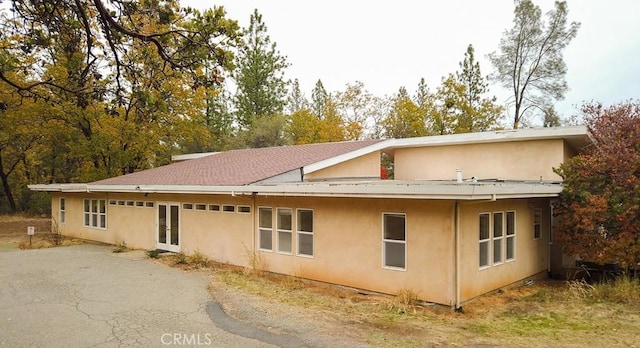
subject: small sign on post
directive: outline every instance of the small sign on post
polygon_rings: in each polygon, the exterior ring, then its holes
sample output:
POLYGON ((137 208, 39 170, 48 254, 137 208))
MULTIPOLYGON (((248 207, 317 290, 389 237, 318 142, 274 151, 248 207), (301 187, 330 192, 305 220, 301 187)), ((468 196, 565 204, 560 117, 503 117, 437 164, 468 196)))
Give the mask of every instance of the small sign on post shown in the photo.
POLYGON ((31 249, 32 243, 32 238, 34 234, 35 236, 35 227, 33 226, 28 226, 27 231, 28 236, 29 234, 30 245, 29 245, 31 249))

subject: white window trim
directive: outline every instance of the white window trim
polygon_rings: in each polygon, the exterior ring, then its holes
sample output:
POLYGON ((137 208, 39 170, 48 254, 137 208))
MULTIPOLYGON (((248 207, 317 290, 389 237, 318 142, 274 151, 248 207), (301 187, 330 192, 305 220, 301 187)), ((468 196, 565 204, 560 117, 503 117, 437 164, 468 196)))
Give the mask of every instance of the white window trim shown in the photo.
POLYGON ((257 224, 257 231, 258 235, 256 239, 258 244, 257 246, 259 251, 266 252, 273 252, 274 248, 273 238, 274 234, 274 221, 273 214, 274 216, 274 211, 273 207, 265 206, 258 206, 256 217, 257 221, 256 226, 257 224), (271 228, 266 228, 260 227, 260 209, 271 209, 271 228), (270 230, 271 234, 271 249, 265 249, 261 247, 261 230, 265 231, 270 230))
POLYGON ((208 208, 208 205, 204 203, 195 203, 193 206, 193 210, 197 211, 201 211, 206 212, 208 208), (201 209, 197 208, 199 207, 203 208, 201 209))
POLYGON ((505 211, 505 262, 512 262, 516 260, 517 256, 517 241, 516 237, 517 233, 517 215, 515 210, 505 211), (508 226, 507 221, 508 221, 507 217, 509 213, 513 213, 513 235, 508 235, 508 226), (509 259, 508 256, 507 247, 508 243, 507 242, 509 238, 513 238, 513 257, 509 259))
POLYGON ((488 269, 492 267, 493 253, 493 248, 492 243, 493 239, 492 237, 493 233, 492 224, 493 220, 492 218, 493 214, 490 212, 479 212, 478 215, 478 250, 478 255, 477 259, 479 262, 480 254, 480 245, 483 243, 487 243, 488 247, 487 254, 488 260, 487 265, 482 266, 478 264, 479 270, 483 270, 488 269), (479 239, 480 236, 479 233, 480 228, 479 223, 480 219, 479 219, 481 215, 488 215, 489 220, 489 224, 488 239, 479 239))
POLYGON ((495 266, 501 265, 505 263, 506 255, 506 213, 503 211, 496 211, 490 214, 490 253, 491 251, 490 265, 495 266), (495 223, 495 214, 502 214, 502 232, 501 236, 496 238, 494 235, 495 223), (494 244, 496 240, 499 240, 502 248, 501 250, 500 261, 496 262, 495 259, 495 251, 494 244))
POLYGON ((83 201, 83 226, 89 228, 103 230, 107 230, 108 226, 107 215, 108 217, 107 206, 108 208, 108 203, 106 199, 94 199, 84 198, 83 201), (100 201, 104 201, 105 212, 103 213, 100 212, 100 201), (105 226, 100 228, 100 217, 104 215, 105 226), (97 204, 97 212, 92 212, 92 204, 95 200, 97 204), (85 201, 89 201, 89 210, 88 212, 84 210, 85 206, 85 201), (93 226, 92 222, 93 220, 93 215, 96 215, 96 222, 97 226, 93 226), (85 215, 89 215, 89 222, 90 223, 86 224, 85 215))
POLYGON ((231 214, 236 213, 237 210, 236 205, 230 204, 223 204, 220 211, 223 213, 231 214), (233 207, 233 210, 225 210, 226 207, 233 207))
POLYGON ((236 208, 236 212, 239 214, 250 214, 251 212, 251 206, 247 205, 238 205, 236 208), (240 210, 247 207, 248 211, 242 211, 240 210))
POLYGON ((207 211, 213 213, 217 213, 221 212, 221 205, 219 204, 208 204, 207 209, 207 211), (217 206, 218 209, 216 210, 210 208, 215 207, 213 206, 217 206))
POLYGON ((313 209, 305 208, 297 208, 295 211, 296 221, 295 219, 296 227, 296 256, 308 258, 314 258, 315 252, 315 238, 314 234, 315 230, 315 213, 313 209), (310 232, 304 231, 300 231, 298 227, 299 227, 298 222, 298 211, 310 211, 312 214, 312 231, 310 232), (310 235, 312 238, 312 251, 311 255, 305 254, 300 254, 299 239, 300 234, 306 235, 310 235))
POLYGON ((287 207, 278 207, 276 209, 275 232, 276 230, 275 238, 276 236, 276 252, 280 254, 287 255, 293 255, 294 251, 294 240, 293 235, 294 227, 296 222, 293 215, 294 213, 294 209, 287 207), (279 213, 278 215, 279 210, 289 210, 291 213, 291 230, 283 230, 278 227, 279 217, 279 213), (290 235, 291 243, 291 251, 280 251, 280 241, 279 234, 281 233, 287 233, 290 235))
POLYGON ((66 222, 66 198, 64 197, 60 197, 59 200, 59 217, 58 215, 59 223, 61 224, 65 224, 66 222))
POLYGON ((381 227, 382 239, 382 251, 382 268, 385 269, 398 271, 402 271, 406 272, 408 265, 408 253, 407 249, 408 229, 407 213, 391 212, 383 212, 381 217, 381 221, 382 229, 381 227), (392 240, 384 238, 385 228, 384 219, 385 215, 400 215, 404 216, 405 222, 405 226, 404 241, 392 240), (399 267, 389 266, 386 265, 386 254, 385 243, 388 242, 398 244, 404 244, 404 268, 399 267))

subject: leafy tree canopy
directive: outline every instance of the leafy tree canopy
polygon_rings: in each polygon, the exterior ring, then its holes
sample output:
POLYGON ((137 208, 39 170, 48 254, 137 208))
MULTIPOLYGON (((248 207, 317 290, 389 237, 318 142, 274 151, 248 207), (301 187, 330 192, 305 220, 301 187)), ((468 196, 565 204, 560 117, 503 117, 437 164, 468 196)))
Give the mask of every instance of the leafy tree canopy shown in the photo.
POLYGON ((586 260, 602 263, 619 262, 627 266, 635 266, 640 260, 640 101, 632 101, 622 104, 605 107, 600 104, 585 105, 582 111, 593 142, 585 151, 561 166, 555 171, 564 178, 564 187, 556 212, 560 217, 559 231, 556 237, 561 241, 567 253, 571 255, 577 255, 586 260))

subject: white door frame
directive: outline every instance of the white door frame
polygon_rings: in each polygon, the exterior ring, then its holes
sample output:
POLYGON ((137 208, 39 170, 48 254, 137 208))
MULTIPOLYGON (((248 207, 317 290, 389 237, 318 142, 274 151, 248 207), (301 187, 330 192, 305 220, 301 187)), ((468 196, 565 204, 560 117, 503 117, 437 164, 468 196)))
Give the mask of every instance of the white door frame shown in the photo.
POLYGON ((154 235, 155 233, 156 248, 162 250, 174 252, 180 252, 181 230, 180 203, 174 202, 156 202, 156 221, 154 235), (177 243, 173 243, 171 239, 172 233, 171 228, 172 222, 171 211, 172 207, 176 207, 177 215, 177 232, 177 243), (165 208, 165 221, 161 225, 160 216, 161 206, 165 208), (164 227, 165 238, 165 242, 161 244, 160 237, 161 227, 164 227))

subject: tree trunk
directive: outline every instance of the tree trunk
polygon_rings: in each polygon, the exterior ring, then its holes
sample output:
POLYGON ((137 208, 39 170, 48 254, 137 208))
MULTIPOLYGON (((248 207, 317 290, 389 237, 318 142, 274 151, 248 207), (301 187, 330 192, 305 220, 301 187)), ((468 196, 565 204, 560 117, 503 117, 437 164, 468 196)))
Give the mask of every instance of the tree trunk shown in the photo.
POLYGON ((14 197, 13 196, 11 188, 8 182, 8 176, 3 173, 0 172, 0 180, 2 181, 2 185, 9 204, 10 212, 12 213, 16 213, 17 209, 14 197))

